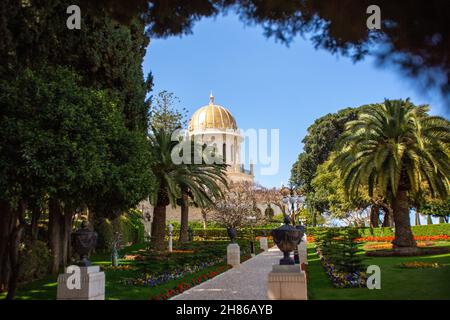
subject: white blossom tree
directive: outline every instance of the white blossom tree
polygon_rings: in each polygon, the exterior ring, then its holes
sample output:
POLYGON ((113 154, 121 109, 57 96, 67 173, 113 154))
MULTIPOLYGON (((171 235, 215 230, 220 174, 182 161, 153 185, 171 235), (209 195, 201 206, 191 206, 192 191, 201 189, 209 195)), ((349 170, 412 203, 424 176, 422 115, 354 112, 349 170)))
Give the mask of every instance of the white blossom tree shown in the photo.
POLYGON ((253 218, 253 223, 258 224, 264 222, 264 217, 261 211, 257 206, 257 199, 255 187, 252 183, 246 182, 236 182, 234 183, 230 183, 229 191, 225 194, 224 198, 217 201, 214 206, 211 212, 211 219, 221 225, 227 228, 238 228, 249 224, 249 218, 253 218))

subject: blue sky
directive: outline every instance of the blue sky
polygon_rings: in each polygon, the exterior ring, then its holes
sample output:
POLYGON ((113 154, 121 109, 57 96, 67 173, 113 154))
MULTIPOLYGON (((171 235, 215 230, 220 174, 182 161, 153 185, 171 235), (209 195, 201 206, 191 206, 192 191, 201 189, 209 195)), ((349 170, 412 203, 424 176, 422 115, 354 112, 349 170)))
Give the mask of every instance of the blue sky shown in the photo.
POLYGON ((309 41, 299 37, 288 47, 269 38, 264 37, 261 27, 245 27, 234 15, 202 20, 195 25, 192 35, 151 40, 143 65, 144 73, 152 72, 154 77, 154 93, 163 90, 174 92, 181 101, 180 105, 187 108, 190 115, 198 108, 208 103, 210 90, 214 93, 216 103, 227 107, 235 117, 240 128, 270 129, 280 129, 280 166, 278 174, 269 176, 261 176, 256 169, 256 180, 267 187, 277 186, 288 181, 291 167, 302 148, 301 141, 305 135, 308 127, 319 117, 346 107, 354 107, 368 103, 380 102, 387 98, 403 98, 410 97, 415 104, 427 103, 431 105, 433 114, 443 114, 444 110, 438 98, 431 96, 426 97, 419 94, 413 83, 403 78, 396 70, 383 68, 376 65, 373 59, 369 58, 355 64, 348 58, 334 56, 323 50, 315 50, 309 41))

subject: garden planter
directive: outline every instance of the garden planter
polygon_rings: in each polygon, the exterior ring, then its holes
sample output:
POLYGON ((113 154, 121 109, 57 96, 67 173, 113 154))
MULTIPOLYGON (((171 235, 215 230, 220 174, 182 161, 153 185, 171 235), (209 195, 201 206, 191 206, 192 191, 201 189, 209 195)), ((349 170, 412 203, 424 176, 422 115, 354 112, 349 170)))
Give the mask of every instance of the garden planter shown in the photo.
POLYGON ((277 246, 283 253, 284 257, 280 261, 280 265, 293 265, 295 264, 294 260, 290 256, 290 252, 296 250, 297 246, 300 242, 304 234, 303 230, 298 229, 290 225, 290 219, 286 216, 284 220, 285 224, 277 229, 273 229, 271 232, 273 239, 277 246))
POLYGON ((91 266, 91 262, 87 258, 91 250, 95 248, 97 241, 97 233, 88 229, 86 222, 83 222, 78 230, 73 234, 74 240, 74 249, 76 253, 80 256, 80 260, 78 265, 84 267, 91 266))

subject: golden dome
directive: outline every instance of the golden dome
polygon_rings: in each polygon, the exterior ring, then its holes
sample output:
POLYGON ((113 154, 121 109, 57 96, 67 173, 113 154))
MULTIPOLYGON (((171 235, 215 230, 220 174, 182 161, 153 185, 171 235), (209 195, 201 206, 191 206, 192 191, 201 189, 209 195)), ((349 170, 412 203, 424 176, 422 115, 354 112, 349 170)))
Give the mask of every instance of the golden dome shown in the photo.
POLYGON ((230 129, 237 130, 237 125, 235 120, 229 110, 222 106, 214 104, 214 98, 211 93, 209 105, 202 107, 195 112, 191 118, 189 122, 189 131, 203 131, 207 129, 219 129, 223 130, 230 129))

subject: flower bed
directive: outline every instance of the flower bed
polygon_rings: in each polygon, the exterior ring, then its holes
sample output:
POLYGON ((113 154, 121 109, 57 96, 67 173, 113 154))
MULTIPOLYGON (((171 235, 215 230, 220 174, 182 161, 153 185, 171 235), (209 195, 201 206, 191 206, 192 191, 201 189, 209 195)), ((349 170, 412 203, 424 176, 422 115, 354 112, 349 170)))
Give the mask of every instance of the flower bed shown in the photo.
POLYGON ((339 288, 344 288, 365 287, 367 279, 367 273, 358 271, 351 273, 347 273, 338 271, 333 263, 323 255, 320 249, 316 248, 321 263, 325 270, 328 277, 331 281, 334 287, 339 288))
MULTIPOLYGON (((367 236, 369 237, 364 237, 356 238, 355 241, 358 242, 391 242, 394 240, 394 236, 367 236)), ((433 236, 414 236, 415 241, 450 241, 450 236, 448 235, 435 235, 433 236)))
MULTIPOLYGON (((376 242, 374 243, 369 243, 365 245, 364 245, 363 249, 367 251, 368 250, 373 250, 388 249, 392 249, 393 247, 392 243, 388 242, 376 242)), ((434 246, 436 243, 433 241, 418 241, 417 244, 418 247, 427 247, 434 246)))
POLYGON ((439 268, 443 267, 443 265, 437 262, 422 262, 414 261, 412 262, 405 262, 398 265, 401 268, 413 269, 432 268, 439 268))
POLYGON ((170 289, 166 290, 166 292, 150 297, 150 300, 166 300, 187 290, 197 285, 214 277, 223 272, 229 270, 230 266, 221 265, 205 274, 199 276, 187 282, 184 281, 178 285, 170 289))
MULTIPOLYGON (((142 277, 135 279, 125 279, 123 283, 130 285, 146 286, 153 287, 164 284, 169 281, 178 279, 190 274, 196 273, 213 266, 223 263, 226 259, 224 257, 207 260, 209 261, 195 263, 190 265, 185 265, 172 271, 167 271, 163 273, 156 274, 152 274, 146 273, 142 277)), ((241 257, 241 263, 251 258, 251 255, 247 253, 243 253, 241 257)))
POLYGON ((196 273, 207 268, 218 264, 223 262, 225 258, 216 258, 208 261, 196 263, 191 265, 185 265, 172 271, 167 271, 163 273, 156 274, 152 274, 146 273, 141 278, 133 279, 127 279, 123 281, 129 285, 139 285, 153 287, 163 284, 169 281, 181 278, 188 274, 196 273))

